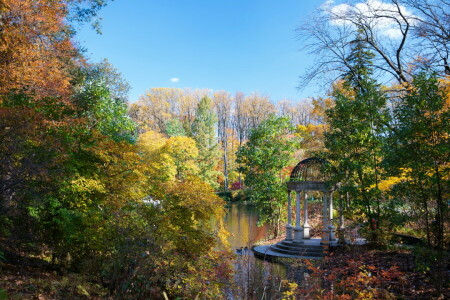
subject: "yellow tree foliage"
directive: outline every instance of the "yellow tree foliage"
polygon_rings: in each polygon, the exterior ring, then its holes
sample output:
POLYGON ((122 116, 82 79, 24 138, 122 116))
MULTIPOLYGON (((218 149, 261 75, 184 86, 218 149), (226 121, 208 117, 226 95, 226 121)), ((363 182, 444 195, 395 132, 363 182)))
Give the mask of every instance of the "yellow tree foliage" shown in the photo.
POLYGON ((302 138, 301 145, 301 149, 307 149, 308 152, 319 151, 323 150, 324 146, 324 134, 328 127, 328 124, 310 124, 304 125, 297 125, 296 130, 296 135, 302 138))
POLYGON ((172 137, 167 140, 166 143, 162 149, 162 153, 166 154, 171 157, 174 165, 176 169, 176 179, 182 179, 189 175, 197 175, 199 172, 199 168, 196 164, 196 159, 198 156, 199 152, 195 142, 192 138, 187 137, 183 136, 175 136, 177 137, 172 137))
POLYGON ((151 181, 159 181, 163 182, 168 181, 180 180, 189 175, 197 175, 199 171, 195 161, 198 156, 198 150, 194 140, 188 137, 180 136, 166 138, 161 134, 153 131, 149 131, 139 136, 138 146, 144 161, 147 167, 148 176, 151 181))
POLYGON ((217 242, 225 244, 227 235, 222 222, 224 214, 224 202, 220 197, 216 196, 213 189, 206 183, 202 181, 197 177, 190 177, 182 182, 177 182, 174 184, 166 185, 166 192, 163 205, 164 212, 169 219, 168 228, 165 229, 166 233, 171 236, 168 240, 173 241, 176 248, 184 253, 194 255, 204 254, 215 246, 217 242), (211 221, 216 219, 216 223, 211 221))

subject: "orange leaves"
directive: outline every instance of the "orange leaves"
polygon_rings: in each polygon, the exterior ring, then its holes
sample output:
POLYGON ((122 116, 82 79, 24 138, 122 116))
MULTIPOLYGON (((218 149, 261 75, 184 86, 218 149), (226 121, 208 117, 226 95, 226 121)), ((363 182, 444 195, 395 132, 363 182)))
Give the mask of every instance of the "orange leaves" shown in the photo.
POLYGON ((405 275, 396 264, 401 263, 395 253, 372 251, 365 251, 358 253, 353 249, 339 253, 325 257, 322 261, 310 261, 306 260, 303 262, 308 271, 305 275, 305 279, 298 288, 292 284, 288 284, 284 299, 298 299, 294 297, 300 297, 303 299, 392 299, 396 298, 397 294, 406 282, 405 275))
POLYGON ((67 99, 70 92, 70 84, 68 74, 69 61, 74 58, 75 49, 70 39, 69 31, 64 21, 67 11, 67 1, 35 0, 4 0, 1 17, 2 27, 0 38, 0 94, 4 95, 11 91, 20 91, 37 95, 38 97, 59 96, 67 99))
POLYGON ((447 112, 450 108, 450 76, 446 76, 446 77, 440 80, 441 88, 442 89, 444 93, 445 101, 444 110, 447 110, 447 112))

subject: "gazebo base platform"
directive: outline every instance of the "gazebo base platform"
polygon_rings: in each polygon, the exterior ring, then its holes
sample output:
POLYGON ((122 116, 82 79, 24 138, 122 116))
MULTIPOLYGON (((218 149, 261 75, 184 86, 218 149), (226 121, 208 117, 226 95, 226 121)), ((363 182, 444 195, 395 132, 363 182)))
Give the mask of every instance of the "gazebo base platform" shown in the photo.
MULTIPOLYGON (((271 245, 265 245, 257 246, 252 249, 256 257, 261 258, 266 260, 270 260, 278 258, 294 258, 317 259, 321 259, 324 255, 324 251, 328 251, 328 246, 320 245, 321 239, 319 238, 312 238, 310 239, 303 239, 303 243, 299 244, 292 241, 288 241, 284 240, 275 244, 271 245)), ((338 245, 337 241, 330 242, 330 246, 336 246, 338 245)))

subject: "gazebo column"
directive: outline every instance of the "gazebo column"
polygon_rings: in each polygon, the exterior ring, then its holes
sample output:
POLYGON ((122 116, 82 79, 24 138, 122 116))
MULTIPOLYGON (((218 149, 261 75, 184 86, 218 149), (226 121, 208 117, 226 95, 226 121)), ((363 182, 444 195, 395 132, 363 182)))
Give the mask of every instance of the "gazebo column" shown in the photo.
POLYGON ((322 235, 321 244, 324 245, 328 246, 330 241, 329 229, 328 218, 329 214, 328 213, 328 204, 327 206, 329 195, 330 197, 330 193, 331 192, 327 191, 323 193, 323 209, 322 213, 323 223, 323 231, 322 235))
POLYGON ((343 195, 340 195, 339 216, 339 222, 338 233, 339 231, 338 239, 340 244, 345 244, 345 239, 344 232, 345 228, 344 219, 343 208, 343 204, 344 198, 343 200, 343 195))
POLYGON ((328 225, 330 232, 330 241, 336 241, 335 234, 335 228, 333 225, 333 197, 331 191, 329 194, 329 198, 328 202, 329 206, 329 227, 328 225))
POLYGON ((294 229, 294 242, 299 243, 303 243, 302 238, 303 240, 303 230, 301 226, 300 227, 301 219, 300 210, 301 200, 300 195, 301 197, 301 191, 296 191, 296 225, 294 229))
POLYGON ((292 231, 293 230, 292 223, 292 213, 291 196, 291 192, 289 189, 288 194, 288 218, 286 228, 286 239, 287 241, 291 241, 293 240, 292 231))
POLYGON ((306 191, 304 191, 304 215, 303 234, 303 239, 310 239, 310 226, 308 222, 308 195, 306 191))

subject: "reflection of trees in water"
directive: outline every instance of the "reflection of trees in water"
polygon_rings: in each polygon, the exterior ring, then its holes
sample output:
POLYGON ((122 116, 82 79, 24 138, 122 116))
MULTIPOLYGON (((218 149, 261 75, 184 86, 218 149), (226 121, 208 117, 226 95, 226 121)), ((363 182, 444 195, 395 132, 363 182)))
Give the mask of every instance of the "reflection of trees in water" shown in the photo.
MULTIPOLYGON (((267 226, 257 227, 258 215, 256 208, 252 205, 240 203, 232 203, 229 208, 224 221, 227 230, 234 235, 228 239, 233 250, 243 247, 249 247, 247 251, 244 249, 239 251, 234 262, 235 271, 233 284, 227 287, 227 299, 282 299, 284 290, 286 292, 286 279, 292 282, 298 282, 302 281, 304 269, 294 262, 290 262, 289 273, 285 264, 273 263, 255 258, 250 248, 254 244, 258 241, 267 238, 267 226)), ((315 203, 319 211, 321 206, 320 203, 315 203)))
POLYGON ((229 242, 232 249, 236 248, 245 247, 245 246, 250 247, 258 240, 265 238, 266 232, 266 226, 259 227, 256 225, 258 221, 258 215, 256 209, 252 205, 240 203, 232 203, 225 217, 224 222, 225 228, 232 234, 229 238, 229 242))
POLYGON ((248 255, 238 255, 235 261, 235 279, 234 284, 229 291, 229 298, 236 299, 280 299, 284 290, 282 286, 282 281, 286 279, 286 269, 283 265, 272 263, 255 258, 249 250, 248 255))

